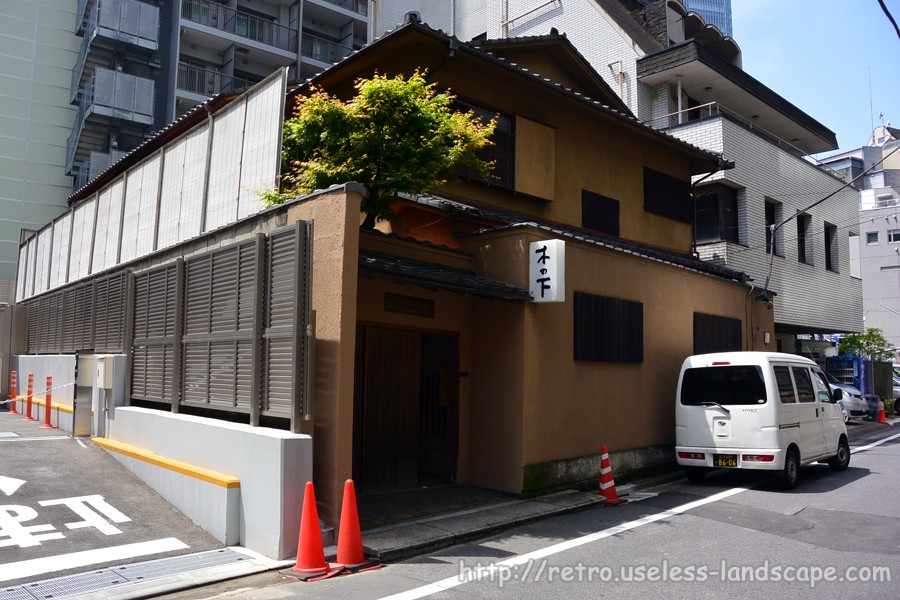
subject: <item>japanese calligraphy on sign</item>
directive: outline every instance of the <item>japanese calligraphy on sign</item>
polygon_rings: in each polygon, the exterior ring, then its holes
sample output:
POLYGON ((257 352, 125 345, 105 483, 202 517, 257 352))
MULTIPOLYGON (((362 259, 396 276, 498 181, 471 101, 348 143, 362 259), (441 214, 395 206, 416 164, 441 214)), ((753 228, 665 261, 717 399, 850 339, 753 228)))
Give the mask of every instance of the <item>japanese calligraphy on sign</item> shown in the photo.
POLYGON ((546 240, 538 242, 532 242, 529 246, 529 273, 530 289, 532 302, 565 302, 565 242, 561 240, 546 240))

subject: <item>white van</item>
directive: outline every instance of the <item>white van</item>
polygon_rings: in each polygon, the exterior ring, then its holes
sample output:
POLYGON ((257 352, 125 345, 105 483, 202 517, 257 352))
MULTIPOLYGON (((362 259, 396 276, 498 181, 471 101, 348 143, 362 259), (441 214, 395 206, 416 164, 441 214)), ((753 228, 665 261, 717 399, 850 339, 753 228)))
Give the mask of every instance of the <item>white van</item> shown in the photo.
POLYGON ((812 360, 790 354, 758 352, 728 352, 691 356, 684 361, 678 381, 675 412, 677 461, 685 470, 689 480, 699 483, 712 468, 734 468, 778 471, 780 483, 788 489, 797 485, 800 466, 817 461, 827 462, 834 470, 844 470, 849 466, 850 452, 847 433, 840 408, 836 403, 824 374, 812 360))

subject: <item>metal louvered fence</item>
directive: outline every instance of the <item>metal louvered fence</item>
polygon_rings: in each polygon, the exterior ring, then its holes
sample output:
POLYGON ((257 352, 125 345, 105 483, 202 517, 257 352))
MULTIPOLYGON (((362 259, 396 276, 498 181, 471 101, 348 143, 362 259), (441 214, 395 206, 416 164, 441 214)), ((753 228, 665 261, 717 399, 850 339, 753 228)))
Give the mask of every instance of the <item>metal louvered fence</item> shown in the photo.
POLYGON ((286 228, 139 272, 129 269, 76 284, 22 303, 28 309, 26 346, 28 354, 56 354, 90 350, 96 353, 125 353, 128 357, 128 399, 178 412, 182 406, 208 411, 247 414, 252 425, 259 425, 261 417, 289 418, 292 431, 299 431, 299 422, 309 416, 309 341, 310 223, 299 222, 286 228))

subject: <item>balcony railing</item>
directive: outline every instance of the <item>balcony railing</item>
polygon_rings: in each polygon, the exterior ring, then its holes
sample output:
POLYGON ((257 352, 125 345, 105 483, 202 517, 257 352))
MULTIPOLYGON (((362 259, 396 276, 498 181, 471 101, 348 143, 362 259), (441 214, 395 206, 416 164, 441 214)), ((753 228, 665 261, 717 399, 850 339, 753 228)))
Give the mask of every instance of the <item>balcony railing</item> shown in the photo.
POLYGON ((66 162, 67 173, 72 171, 79 141, 87 119, 92 113, 99 113, 109 117, 148 125, 153 123, 153 116, 155 81, 122 72, 98 68, 90 78, 81 92, 73 131, 68 140, 66 162))
POLYGON ((90 181, 109 168, 109 166, 117 161, 128 152, 113 150, 109 153, 93 151, 89 152, 89 158, 82 163, 75 178, 75 190, 79 189, 83 187, 90 181))
POLYGON ((283 50, 294 53, 297 45, 297 31, 257 16, 253 15, 218 4, 209 0, 183 0, 181 16, 187 20, 283 50))
POLYGON ((344 46, 329 40, 304 32, 301 41, 301 55, 308 58, 331 64, 336 63, 350 54, 353 48, 344 46))
POLYGON ((72 71, 71 84, 71 102, 75 100, 80 84, 89 50, 96 33, 103 31, 103 35, 145 50, 154 51, 158 48, 159 26, 159 7, 135 0, 106 0, 102 3, 94 5, 91 9, 84 31, 78 58, 72 71))
POLYGON ((806 156, 808 153, 729 109, 717 102, 708 103, 656 117, 646 122, 652 127, 659 129, 666 129, 676 127, 712 117, 722 115, 728 116, 732 120, 741 124, 755 132, 775 145, 797 156, 806 156))
POLYGON ((181 62, 178 64, 177 85, 178 89, 209 97, 221 93, 229 93, 252 86, 253 82, 247 79, 226 75, 219 72, 181 62))
POLYGON ((364 16, 367 16, 368 8, 368 0, 324 0, 329 3, 351 11, 364 16))

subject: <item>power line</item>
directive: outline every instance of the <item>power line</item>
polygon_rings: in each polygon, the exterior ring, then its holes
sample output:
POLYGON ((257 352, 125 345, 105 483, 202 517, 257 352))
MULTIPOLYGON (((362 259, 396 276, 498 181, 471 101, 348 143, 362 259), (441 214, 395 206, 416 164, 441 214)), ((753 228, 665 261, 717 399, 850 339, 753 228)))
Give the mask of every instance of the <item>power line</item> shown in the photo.
POLYGON ((894 18, 885 4, 883 0, 878 0, 880 6, 887 17, 892 24, 899 39, 900 37, 900 28, 894 18))

